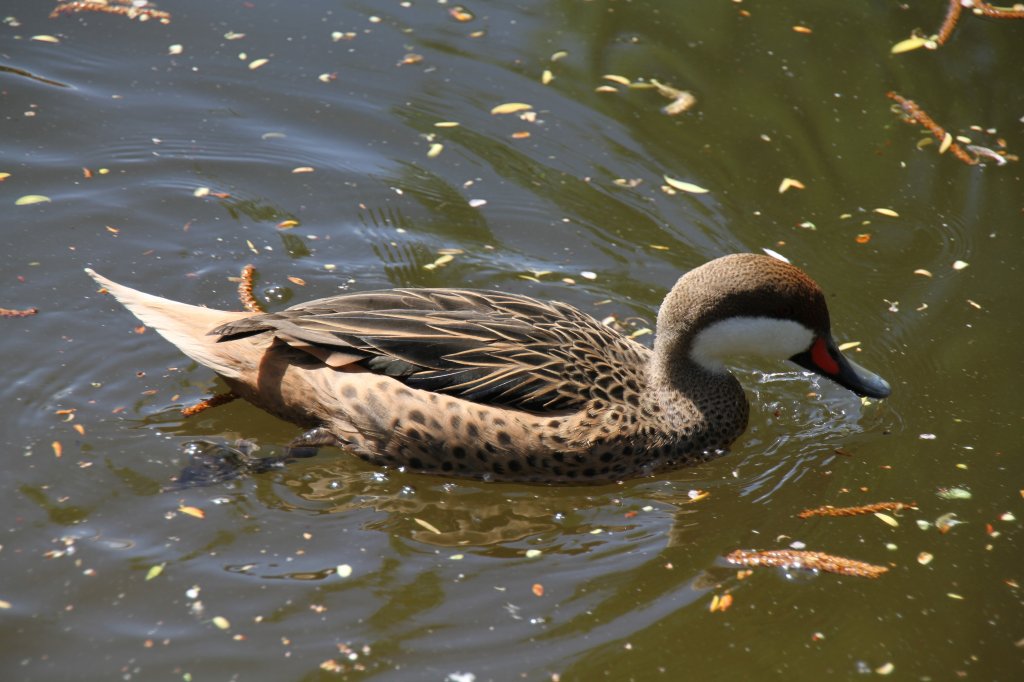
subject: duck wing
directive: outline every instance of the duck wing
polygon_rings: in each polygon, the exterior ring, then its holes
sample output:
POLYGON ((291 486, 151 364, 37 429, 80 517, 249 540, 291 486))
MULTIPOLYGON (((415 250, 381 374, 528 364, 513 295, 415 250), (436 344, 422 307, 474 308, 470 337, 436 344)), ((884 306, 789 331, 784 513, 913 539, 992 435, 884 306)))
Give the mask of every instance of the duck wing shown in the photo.
POLYGON ((487 291, 446 289, 395 289, 341 295, 301 304, 279 312, 255 315, 219 326, 210 332, 224 342, 269 331, 282 341, 307 352, 333 367, 357 365, 365 370, 394 377, 410 387, 454 395, 467 400, 543 413, 577 408, 594 398, 610 400, 639 390, 649 350, 568 304, 543 302, 521 295, 487 291))

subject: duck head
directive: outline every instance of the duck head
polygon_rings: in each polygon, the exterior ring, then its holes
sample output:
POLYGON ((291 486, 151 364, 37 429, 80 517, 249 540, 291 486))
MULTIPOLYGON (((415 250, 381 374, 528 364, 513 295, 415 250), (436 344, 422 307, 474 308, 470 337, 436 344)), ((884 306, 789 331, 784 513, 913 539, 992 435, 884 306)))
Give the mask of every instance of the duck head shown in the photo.
POLYGON ((789 360, 804 368, 828 378, 860 396, 885 399, 892 391, 888 382, 854 362, 840 352, 831 334, 829 312, 821 288, 799 268, 772 257, 756 254, 734 254, 711 261, 689 272, 679 280, 667 297, 659 313, 655 346, 655 363, 663 363, 668 374, 674 373, 668 366, 691 363, 711 372, 725 372, 725 359, 740 356, 754 356, 789 360))

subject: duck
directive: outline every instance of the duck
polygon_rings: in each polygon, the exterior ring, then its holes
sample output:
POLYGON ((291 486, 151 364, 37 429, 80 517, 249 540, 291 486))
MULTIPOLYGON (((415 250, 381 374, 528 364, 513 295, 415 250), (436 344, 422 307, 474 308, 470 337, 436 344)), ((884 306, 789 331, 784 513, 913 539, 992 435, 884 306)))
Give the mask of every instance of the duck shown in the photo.
POLYGON ((701 463, 723 454, 747 427, 750 407, 742 386, 725 363, 742 356, 792 362, 863 397, 881 399, 890 395, 890 383, 843 355, 833 338, 825 297, 820 286, 798 267, 768 255, 743 253, 721 256, 683 274, 668 293, 658 311, 653 348, 641 344, 573 306, 502 291, 449 288, 406 288, 346 293, 263 313, 217 310, 158 297, 116 283, 87 268, 86 272, 130 312, 193 360, 220 375, 234 393, 267 412, 306 429, 292 444, 309 447, 338 446, 375 465, 411 472, 493 481, 548 484, 607 484, 701 463))

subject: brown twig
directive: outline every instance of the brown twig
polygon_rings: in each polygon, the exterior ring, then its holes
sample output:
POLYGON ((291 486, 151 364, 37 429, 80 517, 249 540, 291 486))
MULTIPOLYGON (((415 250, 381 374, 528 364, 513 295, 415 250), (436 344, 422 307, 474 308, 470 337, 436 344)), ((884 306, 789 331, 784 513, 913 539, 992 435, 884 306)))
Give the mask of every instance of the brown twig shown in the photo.
POLYGON ((204 399, 190 406, 181 409, 181 414, 185 417, 190 417, 207 409, 228 403, 236 399, 238 396, 229 390, 228 392, 216 394, 210 398, 204 399))
POLYGON ((877 578, 889 570, 888 568, 819 552, 795 550, 775 550, 759 551, 735 550, 725 557, 729 562, 752 567, 763 566, 817 570, 856 577, 877 578))
POLYGON ((960 0, 949 0, 949 6, 944 20, 939 30, 935 40, 937 45, 942 45, 949 39, 959 19, 962 8, 960 0))
POLYGON ((34 307, 24 309, 12 309, 0 308, 0 317, 26 317, 34 315, 38 313, 38 309, 34 307))
MULTIPOLYGON (((913 101, 903 97, 894 91, 890 91, 885 95, 899 104, 907 122, 921 125, 930 131, 935 138, 942 144, 946 139, 947 131, 939 125, 913 101)), ((951 142, 948 148, 957 158, 969 165, 975 165, 979 162, 977 157, 973 157, 956 142, 951 142)))
POLYGON ((64 14, 75 13, 89 11, 112 14, 142 21, 154 19, 163 24, 170 23, 171 16, 169 12, 147 7, 137 7, 132 4, 123 0, 114 0, 113 4, 102 0, 80 0, 78 1, 60 3, 51 11, 49 18, 56 18, 64 14))
MULTIPOLYGON (((933 50, 935 46, 943 45, 951 36, 961 15, 962 9, 968 5, 963 4, 963 0, 949 0, 947 12, 943 22, 934 40, 933 50)), ((1024 19, 1024 10, 1018 5, 1012 8, 1006 8, 996 7, 982 0, 973 0, 970 7, 973 12, 990 18, 1005 19, 1024 19)))
POLYGON ((239 298, 245 310, 257 313, 264 312, 262 306, 253 294, 255 267, 251 264, 247 264, 242 268, 238 290, 239 298))
POLYGON ((815 516, 828 516, 833 517, 863 515, 884 511, 900 511, 904 509, 917 509, 916 503, 890 502, 881 502, 862 506, 844 507, 836 507, 829 505, 811 509, 807 509, 797 514, 798 518, 804 519, 815 516))
POLYGON ((1002 8, 993 6, 982 0, 974 0, 974 12, 991 18, 1014 19, 1024 19, 1024 9, 1019 4, 1011 8, 1002 8))

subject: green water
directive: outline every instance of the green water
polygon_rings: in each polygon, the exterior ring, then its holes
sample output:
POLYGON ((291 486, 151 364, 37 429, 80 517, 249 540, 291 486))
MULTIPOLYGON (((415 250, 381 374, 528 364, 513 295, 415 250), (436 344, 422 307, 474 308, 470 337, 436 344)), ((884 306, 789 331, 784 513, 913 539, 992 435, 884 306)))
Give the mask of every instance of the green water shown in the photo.
POLYGON ((1024 196, 1020 163, 971 167, 918 143, 926 133, 901 122, 884 94, 892 89, 919 102, 939 123, 988 147, 1024 151, 1024 24, 965 16, 948 45, 892 57, 888 50, 916 27, 936 31, 945 3, 578 2, 472 3, 472 21, 459 22, 438 2, 163 2, 173 19, 167 26, 90 12, 47 19, 52 3, 14 0, 0 12, 0 171, 2 308, 39 307, 35 317, 0 319, 4 375, 0 432, 8 467, 0 482, 0 678, 7 680, 500 680, 807 679, 1015 680, 1024 675, 1022 401, 1019 394, 1024 196), (102 295, 80 270, 87 265, 127 285, 194 303, 237 308, 233 276, 250 261, 258 270, 257 292, 273 308, 342 291, 404 285, 496 288, 566 301, 601 318, 614 315, 636 329, 652 325, 661 298, 680 273, 720 254, 769 248, 814 275, 828 293, 837 339, 861 342, 853 356, 894 384, 890 400, 870 405, 784 365, 737 368, 752 403, 751 426, 727 457, 697 468, 595 489, 490 485, 377 470, 333 449, 270 473, 203 488, 162 490, 186 463, 185 442, 256 440, 261 454, 279 452, 298 430, 240 402, 181 419, 178 409, 224 386, 102 295), (891 567, 880 580, 759 569, 744 579, 722 557, 736 549, 777 549, 795 544, 891 567), (804 507, 914 501, 920 509, 893 514, 895 527, 874 516, 799 520, 804 507), (673 117, 660 113, 666 98, 604 79, 606 73, 693 90, 695 109, 673 117), (665 193, 664 175, 708 188, 707 194, 665 193), (535 120, 490 112, 506 101, 532 104, 535 120), (942 535, 930 523, 950 512, 961 522, 942 535), (712 598, 729 593, 730 609, 709 613, 712 598), (784 178, 799 179, 806 188, 778 192, 784 178), (45 195, 50 202, 15 205, 24 195, 45 195), (947 499, 950 487, 968 491, 970 499, 947 499))

